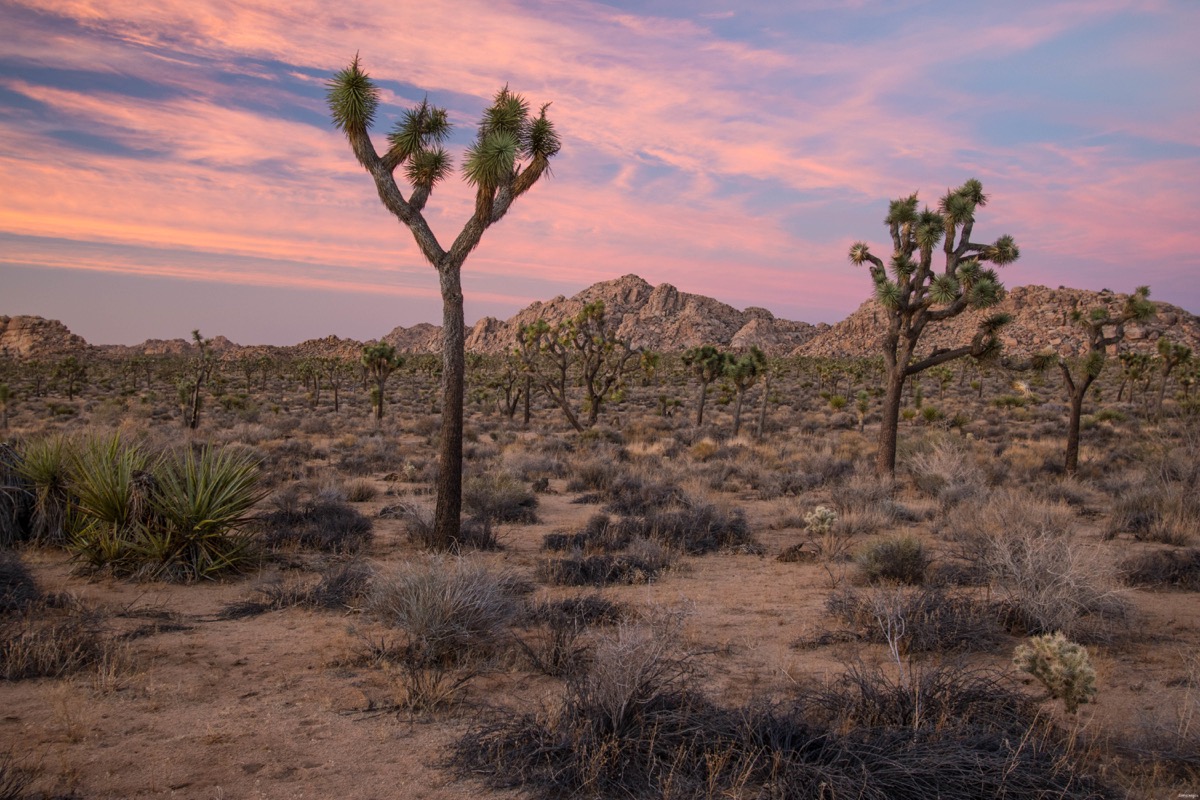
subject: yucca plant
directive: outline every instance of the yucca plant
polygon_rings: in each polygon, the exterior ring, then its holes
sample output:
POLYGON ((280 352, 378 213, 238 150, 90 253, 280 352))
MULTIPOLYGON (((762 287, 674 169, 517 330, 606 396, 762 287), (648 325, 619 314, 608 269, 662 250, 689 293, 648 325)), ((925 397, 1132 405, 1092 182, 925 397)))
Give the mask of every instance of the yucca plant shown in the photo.
POLYGON ((49 545, 64 545, 68 542, 72 515, 71 503, 69 459, 72 444, 67 437, 56 435, 34 440, 27 444, 17 467, 18 474, 30 484, 34 502, 30 525, 30 538, 35 543, 49 545))
POLYGON ((142 526, 133 548, 156 576, 188 580, 213 577, 221 572, 245 568, 253 559, 252 541, 246 527, 251 509, 265 494, 259 487, 258 463, 247 454, 235 449, 205 447, 199 451, 183 450, 166 457, 158 474, 152 504, 155 517, 153 524, 142 526))
POLYGON ((71 536, 71 546, 80 560, 95 568, 108 567, 119 573, 136 568, 137 558, 131 547, 142 530, 152 524, 152 503, 156 480, 153 475, 155 461, 140 448, 126 441, 117 433, 88 439, 72 449, 69 459, 70 481, 79 522, 71 536))
POLYGON ((0 548, 8 548, 27 538, 33 502, 33 494, 28 483, 20 474, 21 455, 15 448, 7 443, 0 443, 0 548))

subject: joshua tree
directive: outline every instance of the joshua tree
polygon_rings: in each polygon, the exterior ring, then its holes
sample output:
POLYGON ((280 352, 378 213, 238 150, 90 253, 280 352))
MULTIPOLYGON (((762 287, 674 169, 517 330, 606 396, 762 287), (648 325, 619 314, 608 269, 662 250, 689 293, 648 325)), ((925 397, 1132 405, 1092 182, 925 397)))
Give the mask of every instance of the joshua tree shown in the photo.
POLYGON ((10 388, 7 383, 0 383, 0 429, 8 430, 9 426, 9 410, 12 397, 10 388))
POLYGON ((361 357, 361 364, 375 385, 371 390, 371 399, 377 427, 382 420, 385 401, 385 385, 388 378, 393 371, 403 366, 405 360, 395 352, 395 347, 383 341, 372 345, 364 346, 361 357))
POLYGON ((87 379, 87 365, 72 354, 59 361, 54 374, 55 378, 64 381, 68 400, 73 400, 76 393, 87 379))
POLYGON ((999 266, 1016 261, 1020 252, 1012 237, 1004 235, 990 245, 971 242, 976 209, 987 204, 980 181, 971 179, 942 197, 937 211, 918 209, 917 193, 892 201, 885 219, 894 248, 886 266, 863 241, 852 244, 848 257, 854 265, 868 264, 875 289, 875 297, 883 311, 888 326, 881 343, 885 365, 885 388, 876 469, 883 476, 894 475, 901 396, 906 378, 963 356, 981 358, 999 351, 998 330, 1010 321, 1009 315, 993 314, 983 318, 970 344, 935 351, 915 359, 917 346, 928 325, 958 316, 969 309, 985 309, 997 305, 1005 294, 995 270, 983 266, 986 262, 999 266), (934 249, 942 242, 945 265, 939 270, 934 267, 934 249))
POLYGON ((1161 379, 1156 406, 1156 415, 1161 417, 1163 409, 1166 388, 1170 374, 1178 365, 1188 363, 1192 357, 1192 350, 1183 344, 1173 343, 1164 337, 1159 337, 1157 344, 1160 366, 1160 373, 1161 379))
POLYGON ((732 436, 737 437, 740 430, 741 417, 744 398, 746 392, 755 385, 766 370, 766 356, 758 347, 752 346, 748 352, 739 357, 730 359, 727 364, 726 375, 734 385, 736 396, 732 436))
POLYGON ((696 427, 700 427, 703 423, 703 417, 709 385, 715 380, 723 375, 730 360, 730 354, 720 351, 712 345, 704 345, 689 349, 683 356, 683 362, 692 372, 700 382, 700 388, 697 405, 696 427))
POLYGON ((192 331, 192 337, 197 350, 197 356, 190 360, 185 368, 190 373, 187 377, 181 378, 177 384, 179 399, 183 409, 183 423, 185 427, 194 430, 198 428, 202 403, 202 393, 205 385, 212 374, 216 362, 210 350, 211 340, 203 338, 198 329, 192 331))
POLYGON ((332 393, 335 413, 340 413, 340 392, 350 374, 350 364, 341 358, 336 356, 319 358, 318 362, 332 393))
POLYGON ((1078 464, 1080 425, 1083 401, 1089 388, 1103 370, 1109 349, 1116 347, 1124 340, 1126 323, 1148 319, 1155 313, 1155 307, 1149 299, 1149 288, 1143 285, 1130 294, 1116 314, 1107 306, 1095 307, 1086 315, 1078 309, 1072 312, 1072 319, 1084 329, 1087 339, 1086 350, 1082 357, 1072 359, 1050 351, 1034 357, 1033 366, 1040 370, 1057 363, 1062 375, 1070 409, 1064 466, 1067 474, 1073 475, 1077 472, 1078 464))
POLYGON ((379 89, 362 70, 357 54, 349 66, 338 72, 329 84, 328 101, 335 126, 345 133, 357 160, 371 175, 383 205, 410 230, 420 251, 438 273, 443 309, 443 393, 439 472, 433 540, 444 548, 459 538, 461 509, 465 334, 461 269, 468 255, 479 243, 486 229, 502 219, 517 198, 529 190, 548 170, 550 159, 560 151, 560 140, 546 114, 547 103, 533 116, 525 99, 504 87, 484 113, 474 143, 467 149, 463 170, 466 181, 476 189, 474 212, 448 250, 441 245, 422 213, 433 187, 451 172, 451 159, 442 146, 451 129, 446 110, 422 102, 407 112, 388 137, 389 149, 380 157, 368 133, 379 105, 379 89), (395 171, 402 167, 411 190, 407 199, 396 182, 395 171))
POLYGON ((618 336, 606 319, 604 302, 599 300, 585 305, 576 316, 552 327, 541 319, 519 331, 524 357, 534 359, 526 364, 540 387, 561 409, 571 425, 580 432, 595 425, 604 402, 620 390, 627 375, 635 367, 630 363, 641 354, 618 336), (587 416, 583 421, 571 407, 569 388, 576 373, 585 391, 584 406, 587 416))

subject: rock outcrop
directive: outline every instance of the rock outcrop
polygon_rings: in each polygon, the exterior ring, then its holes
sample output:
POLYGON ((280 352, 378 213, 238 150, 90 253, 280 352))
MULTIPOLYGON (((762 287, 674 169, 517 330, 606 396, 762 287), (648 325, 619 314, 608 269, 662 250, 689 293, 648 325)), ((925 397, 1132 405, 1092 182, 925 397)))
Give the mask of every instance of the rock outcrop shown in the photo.
MULTIPOLYGON (((921 352, 960 346, 969 343, 981 319, 993 312, 1008 312, 1014 319, 1000 334, 1006 354, 1019 358, 1050 349, 1066 355, 1079 354, 1086 345, 1082 329, 1070 319, 1074 309, 1086 313, 1093 308, 1106 304, 1116 312, 1128 295, 1066 288, 1051 289, 1043 286, 1032 285, 1012 288, 998 307, 984 311, 967 312, 955 318, 929 325, 918 346, 921 352)), ((834 357, 878 356, 878 343, 884 332, 885 314, 874 299, 869 299, 848 317, 795 349, 796 355, 834 357)), ((1153 353, 1158 337, 1165 336, 1200 353, 1200 318, 1169 303, 1156 302, 1157 315, 1146 322, 1127 325, 1123 349, 1153 353)))
POLYGON ((48 320, 38 316, 0 316, 0 357, 27 359, 50 358, 89 352, 90 346, 83 338, 73 333, 62 323, 56 320, 48 320))

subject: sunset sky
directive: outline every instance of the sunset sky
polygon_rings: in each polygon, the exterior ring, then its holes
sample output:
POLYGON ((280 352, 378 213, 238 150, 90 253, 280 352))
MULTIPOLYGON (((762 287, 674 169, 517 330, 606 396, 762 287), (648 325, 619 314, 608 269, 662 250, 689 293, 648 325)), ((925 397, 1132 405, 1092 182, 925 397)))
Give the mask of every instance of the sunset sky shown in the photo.
MULTIPOLYGON (((375 133, 379 143, 401 111, 424 97, 450 110, 455 156, 471 139, 480 111, 503 84, 550 109, 565 145, 552 170, 485 238, 464 269, 468 323, 484 315, 507 317, 523 306, 631 272, 741 307, 761 305, 788 319, 836 322, 869 296, 869 276, 846 261, 849 243, 861 238, 886 251, 886 201, 918 190, 927 203, 970 176, 980 178, 992 201, 977 215, 976 240, 1012 233, 1024 255, 1001 274, 1008 286, 1036 283, 1124 291, 1149 283, 1154 297, 1200 313, 1200 5, 1195 0, 1042 2, 836 2, 829 0, 591 2, 516 0, 317 2, 313 0, 0 0, 0 314, 55 317, 95 344, 220 334, 242 343, 289 344, 328 333, 368 340, 401 325, 441 321, 436 277, 404 228, 387 213, 326 112, 324 83, 356 53, 385 94, 375 133)), ((446 246, 470 213, 471 193, 457 176, 436 189, 425 213, 446 246)))

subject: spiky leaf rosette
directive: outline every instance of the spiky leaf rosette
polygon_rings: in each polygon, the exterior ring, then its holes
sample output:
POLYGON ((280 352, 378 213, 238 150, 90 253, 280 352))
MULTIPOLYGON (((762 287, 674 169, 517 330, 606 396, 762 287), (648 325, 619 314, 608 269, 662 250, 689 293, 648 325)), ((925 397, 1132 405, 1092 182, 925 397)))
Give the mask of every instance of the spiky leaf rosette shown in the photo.
POLYGON ((519 146, 518 136, 507 130, 494 130, 482 137, 467 150, 463 169, 467 182, 483 191, 491 191, 496 189, 512 176, 516 162, 519 146))
POLYGON ((851 262, 856 265, 860 265, 867 261, 870 254, 869 245, 861 240, 852 244, 848 253, 848 257, 851 262))
POLYGON ((551 103, 547 103, 541 106, 538 116, 529 121, 528 128, 525 138, 524 154, 533 159, 540 157, 548 159, 556 155, 561 150, 561 141, 552 122, 547 118, 546 112, 551 103))
POLYGON ((885 279, 876 283, 875 288, 876 297, 882 306, 889 309, 893 309, 899 307, 901 292, 899 286, 892 282, 885 279))
POLYGON ((409 157, 405 166, 406 179, 414 186, 432 187, 447 176, 452 167, 449 155, 442 147, 431 150, 420 150, 409 157))
POLYGON ((1015 241, 1011 235, 1004 235, 999 238, 991 245, 985 248, 982 256, 994 264, 1003 265, 1012 263, 1019 259, 1020 251, 1015 241))
POLYGON ((936 277, 930 284, 929 295, 933 302, 939 304, 949 304, 953 302, 958 298, 960 287, 958 281, 952 276, 943 274, 936 277))
POLYGON ((916 220, 918 200, 916 192, 908 197, 890 201, 888 214, 885 219, 885 224, 898 226, 912 223, 916 220))
POLYGON ((379 89, 361 67, 358 54, 348 67, 337 72, 332 80, 327 83, 326 97, 335 127, 348 134, 367 130, 373 122, 379 103, 379 89))
POLYGON ((429 105, 426 98, 415 108, 407 110, 388 137, 392 153, 400 162, 427 150, 437 150, 435 146, 445 141, 452 129, 445 109, 429 105))

